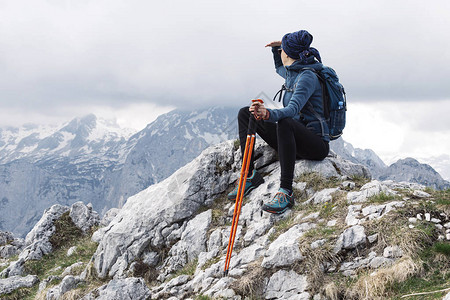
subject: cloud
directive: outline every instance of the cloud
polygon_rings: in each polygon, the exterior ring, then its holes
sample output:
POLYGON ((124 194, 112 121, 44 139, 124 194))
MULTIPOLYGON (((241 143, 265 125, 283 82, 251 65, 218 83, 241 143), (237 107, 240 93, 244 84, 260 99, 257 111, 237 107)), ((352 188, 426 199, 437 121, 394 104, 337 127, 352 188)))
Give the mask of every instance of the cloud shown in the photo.
POLYGON ((393 101, 385 101, 381 102, 359 103, 348 103, 348 118, 343 138, 357 147, 361 148, 372 149, 388 164, 392 163, 401 158, 410 157, 420 158, 438 156, 449 153, 450 145, 450 129, 448 115, 450 107, 447 101, 417 101, 412 103, 393 101))
POLYGON ((450 24, 448 13, 450 5, 444 0, 426 4, 420 1, 326 1, 320 5, 293 0, 281 3, 274 1, 155 1, 83 0, 51 1, 38 0, 34 1, 2 1, 0 10, 0 109, 5 112, 13 110, 22 112, 23 116, 37 114, 51 116, 85 108, 86 112, 93 106, 124 110, 129 105, 151 103, 164 107, 184 107, 207 106, 219 104, 242 105, 262 91, 273 96, 283 81, 275 74, 270 50, 262 47, 269 41, 281 38, 284 33, 306 28, 314 34, 313 45, 320 50, 325 63, 335 68, 346 88, 350 99, 360 102, 387 100, 412 101, 443 99, 450 94, 450 86, 445 82, 450 76, 450 39, 446 30, 450 24))

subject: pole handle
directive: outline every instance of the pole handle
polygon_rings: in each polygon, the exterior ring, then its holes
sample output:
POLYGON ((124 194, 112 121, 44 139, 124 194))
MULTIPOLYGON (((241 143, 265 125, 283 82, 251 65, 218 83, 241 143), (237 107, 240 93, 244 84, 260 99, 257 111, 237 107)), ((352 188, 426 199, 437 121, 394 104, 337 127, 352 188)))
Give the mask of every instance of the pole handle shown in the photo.
MULTIPOLYGON (((257 121, 254 115, 252 114, 251 113, 249 120, 248 130, 247 133, 248 135, 252 135, 256 133, 256 129, 257 125, 256 121, 257 121)), ((252 103, 253 103, 257 102, 262 104, 265 102, 261 99, 251 99, 252 103)))

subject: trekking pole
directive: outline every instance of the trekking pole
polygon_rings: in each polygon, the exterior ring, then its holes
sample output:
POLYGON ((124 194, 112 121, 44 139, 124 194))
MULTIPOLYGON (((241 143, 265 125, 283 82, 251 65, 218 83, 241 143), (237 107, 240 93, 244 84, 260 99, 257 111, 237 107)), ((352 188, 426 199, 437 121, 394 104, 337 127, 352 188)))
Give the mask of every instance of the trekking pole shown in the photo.
MULTIPOLYGON (((246 143, 244 153, 241 170, 237 193, 236 197, 232 223, 228 245, 226 258, 224 270, 224 275, 227 276, 229 268, 236 232, 244 194, 247 177, 251 159, 251 157, 255 140, 256 128, 256 122, 255 117, 251 113, 249 120, 246 143)), ((251 102, 256 102, 263 103, 262 99, 256 99, 251 102)))

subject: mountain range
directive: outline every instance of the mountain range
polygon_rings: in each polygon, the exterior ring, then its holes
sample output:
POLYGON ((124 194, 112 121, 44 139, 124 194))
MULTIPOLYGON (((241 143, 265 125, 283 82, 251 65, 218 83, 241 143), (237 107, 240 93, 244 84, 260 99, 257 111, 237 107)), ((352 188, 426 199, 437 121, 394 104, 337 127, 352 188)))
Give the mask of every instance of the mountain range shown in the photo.
POLYGON ((116 124, 98 118, 94 115, 77 118, 62 126, 45 126, 27 125, 20 128, 8 128, 0 129, 0 230, 7 230, 19 235, 25 235, 39 219, 45 209, 53 204, 70 205, 80 200, 86 203, 92 203, 95 210, 103 213, 113 207, 121 207, 128 197, 155 183, 159 182, 193 159, 209 145, 236 137, 237 133, 235 109, 219 108, 212 108, 194 112, 176 110, 159 117, 145 128, 137 133, 119 128, 116 124))
MULTIPOLYGON (((236 108, 210 108, 202 110, 190 111, 175 110, 160 116, 142 130, 136 133, 131 130, 120 128, 116 123, 98 118, 94 115, 77 118, 61 126, 40 126, 27 124, 19 128, 0 128, 0 230, 11 231, 18 235, 25 235, 39 219, 45 209, 53 204, 70 205, 80 200, 86 203, 92 203, 94 209, 102 214, 113 207, 121 207, 129 197, 164 179, 199 155, 201 151, 211 145, 227 140, 237 138, 236 108)), ((438 188, 445 188, 450 186, 434 169, 413 159, 400 160, 389 167, 371 150, 364 150, 356 148, 342 139, 332 142, 332 150, 347 160, 367 166, 371 171, 373 178, 384 180, 395 179, 421 183, 438 188)))
POLYGON ((450 182, 444 180, 438 172, 428 164, 421 163, 417 160, 409 157, 404 159, 400 159, 396 162, 388 166, 380 158, 372 149, 363 149, 355 148, 350 143, 346 142, 341 138, 331 142, 331 149, 340 156, 350 161, 367 166, 371 172, 373 178, 381 181, 385 180, 404 181, 422 184, 437 189, 445 189, 450 188, 450 182))

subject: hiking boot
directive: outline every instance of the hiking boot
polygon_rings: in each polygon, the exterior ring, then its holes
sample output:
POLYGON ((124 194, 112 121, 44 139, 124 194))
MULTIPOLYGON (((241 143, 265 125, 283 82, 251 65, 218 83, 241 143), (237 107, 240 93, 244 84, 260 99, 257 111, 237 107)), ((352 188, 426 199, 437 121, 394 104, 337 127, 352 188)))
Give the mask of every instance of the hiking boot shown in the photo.
POLYGON ((289 196, 289 192, 285 189, 281 187, 279 190, 271 201, 263 205, 262 210, 272 213, 276 214, 280 214, 284 213, 287 209, 293 207, 294 203, 295 203, 293 193, 292 191, 290 195, 289 196))
MULTIPOLYGON (((256 188, 264 182, 264 180, 260 174, 254 170, 253 171, 252 176, 247 178, 245 185, 244 191, 244 195, 242 196, 247 196, 250 192, 252 190, 256 188)), ((228 194, 228 199, 231 200, 236 200, 236 198, 238 190, 238 184, 233 191, 228 194)))

